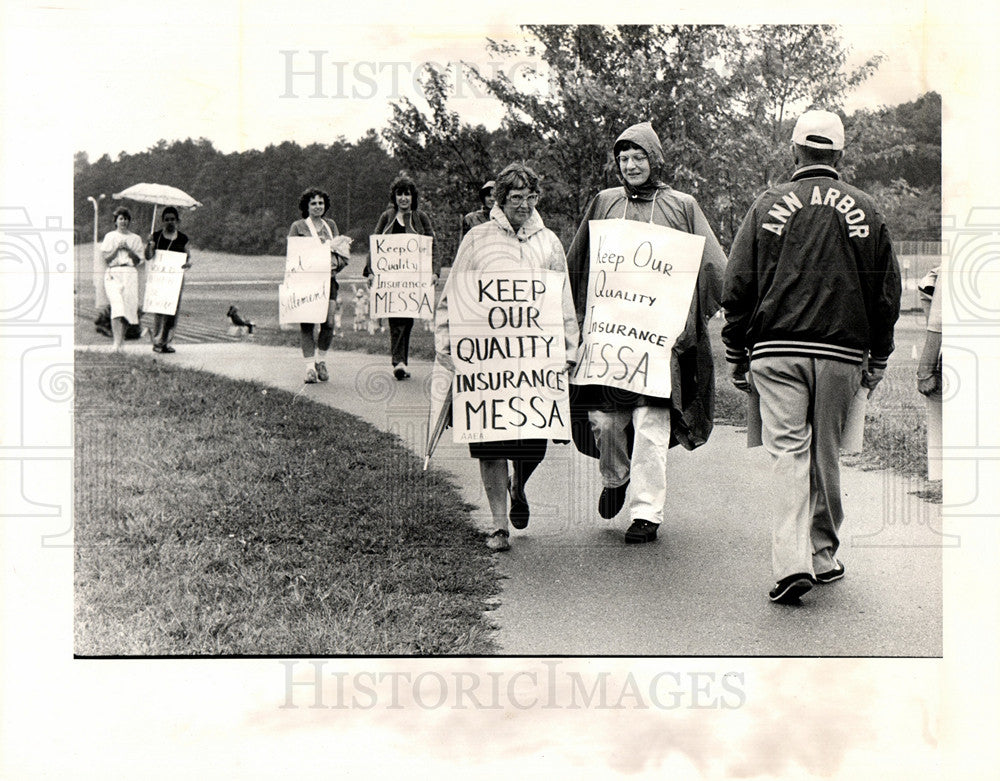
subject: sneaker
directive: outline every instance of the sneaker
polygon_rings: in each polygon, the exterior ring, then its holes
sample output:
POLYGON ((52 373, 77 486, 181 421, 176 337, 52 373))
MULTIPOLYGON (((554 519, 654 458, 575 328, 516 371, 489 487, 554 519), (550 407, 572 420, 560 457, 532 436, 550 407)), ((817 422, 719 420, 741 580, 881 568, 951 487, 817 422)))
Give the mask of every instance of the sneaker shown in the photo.
POLYGON ((313 368, 309 368, 306 373, 304 381, 307 384, 317 383, 317 371, 313 368))
POLYGON ((497 529, 487 537, 486 544, 487 548, 494 552, 502 552, 510 550, 509 537, 509 532, 504 529, 497 529))
POLYGON ((814 582, 812 576, 807 573, 796 573, 781 579, 769 593, 769 597, 772 602, 783 604, 794 604, 798 602, 799 598, 810 590, 814 582))
POLYGON ((606 487, 603 489, 599 499, 598 510, 602 518, 609 519, 613 518, 622 510, 626 496, 629 481, 617 487, 606 487))
POLYGON ((836 565, 833 569, 823 573, 817 573, 815 577, 816 582, 820 584, 828 584, 844 578, 845 574, 845 566, 838 560, 836 560, 836 565))
POLYGON ((641 544, 655 541, 657 537, 658 524, 642 519, 635 519, 625 534, 625 542, 628 544, 641 544))
POLYGON ((329 374, 326 365, 324 361, 320 361, 315 364, 316 375, 319 381, 323 382, 327 382, 329 379, 329 374))

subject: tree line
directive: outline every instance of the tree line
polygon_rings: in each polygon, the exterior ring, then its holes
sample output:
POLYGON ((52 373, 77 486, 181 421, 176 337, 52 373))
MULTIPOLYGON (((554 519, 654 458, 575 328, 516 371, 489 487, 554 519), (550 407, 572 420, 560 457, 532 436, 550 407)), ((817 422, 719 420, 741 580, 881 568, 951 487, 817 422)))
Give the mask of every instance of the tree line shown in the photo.
MULTIPOLYGON (((313 185, 329 191, 332 203, 329 214, 341 230, 360 240, 374 227, 380 213, 386 208, 390 182, 398 172, 398 166, 373 129, 354 143, 338 137, 332 144, 313 144, 303 147, 290 140, 264 149, 225 154, 215 149, 209 139, 161 142, 139 154, 121 154, 114 162, 107 154, 91 163, 85 153, 76 153, 74 176, 75 226, 79 236, 91 237, 94 212, 86 196, 110 195, 138 182, 147 181, 179 187, 204 205, 182 214, 182 229, 191 235, 197 247, 241 254, 283 254, 289 225, 300 216, 297 200, 304 189, 313 185)), ((143 234, 148 230, 153 206, 128 204, 133 213, 133 229, 143 234)), ((101 234, 112 228, 110 215, 113 207, 102 201, 101 234)))
MULTIPOLYGON (((74 172, 76 223, 81 236, 90 236, 93 213, 86 196, 115 192, 142 180, 179 186, 205 205, 183 216, 184 228, 200 247, 243 254, 283 254, 288 225, 299 216, 296 202, 302 189, 315 184, 331 192, 331 217, 363 247, 387 201, 389 183, 402 169, 413 175, 437 231, 436 250, 446 258, 458 248, 461 215, 478 206, 477 188, 511 160, 526 160, 543 175, 543 200, 538 207, 546 222, 568 243, 590 197, 600 188, 618 184, 610 152, 614 139, 628 125, 649 119, 662 138, 670 184, 697 197, 725 248, 753 200, 767 185, 787 178, 793 167, 788 141, 797 114, 811 106, 842 110, 845 99, 879 67, 879 57, 847 70, 848 52, 835 26, 548 26, 525 26, 525 43, 488 42, 493 57, 537 63, 515 83, 500 72, 474 76, 480 88, 506 106, 506 115, 496 131, 465 122, 448 104, 452 88, 446 71, 427 71, 423 86, 426 108, 404 98, 393 104, 391 118, 381 133, 371 130, 359 140, 302 146, 290 141, 264 149, 222 154, 207 139, 160 142, 145 152, 93 161, 78 152, 74 172)), ((847 180, 870 192, 884 208, 894 239, 940 240, 941 97, 931 91, 909 104, 855 112, 844 117, 848 145, 842 170, 847 180)), ((105 205, 102 232, 111 228, 109 210, 105 205)), ((137 220, 134 228, 144 233, 149 225, 137 220)))

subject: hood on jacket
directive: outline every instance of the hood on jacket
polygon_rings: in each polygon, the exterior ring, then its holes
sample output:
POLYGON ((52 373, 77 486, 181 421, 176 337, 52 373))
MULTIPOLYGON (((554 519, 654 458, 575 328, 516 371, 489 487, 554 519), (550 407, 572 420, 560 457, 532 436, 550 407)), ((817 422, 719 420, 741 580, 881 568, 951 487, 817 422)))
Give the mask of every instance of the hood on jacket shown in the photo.
POLYGON ((617 176, 631 197, 648 197, 659 187, 663 185, 662 170, 665 162, 662 145, 650 122, 646 121, 632 125, 620 134, 613 147, 614 164, 617 176), (646 183, 638 187, 633 187, 623 178, 617 160, 620 149, 626 142, 630 142, 643 150, 649 159, 650 167, 650 176, 646 183))
POLYGON ((495 203, 490 212, 489 216, 491 221, 496 222, 501 229, 515 236, 519 235, 524 238, 528 238, 546 227, 545 226, 536 208, 531 214, 522 225, 519 231, 515 232, 506 215, 498 203, 495 203))

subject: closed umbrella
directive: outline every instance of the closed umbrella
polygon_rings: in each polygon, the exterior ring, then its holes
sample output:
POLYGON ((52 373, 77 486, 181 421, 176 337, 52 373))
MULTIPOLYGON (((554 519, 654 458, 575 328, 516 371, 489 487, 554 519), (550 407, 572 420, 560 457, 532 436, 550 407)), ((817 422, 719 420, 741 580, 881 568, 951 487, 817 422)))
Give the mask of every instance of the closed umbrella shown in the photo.
POLYGON ((428 415, 426 445, 424 451, 424 471, 428 468, 430 459, 444 431, 451 422, 452 402, 452 387, 454 376, 454 371, 436 360, 431 373, 430 396, 430 407, 428 415))
POLYGON ((129 187, 122 191, 113 194, 113 198, 133 200, 142 203, 150 203, 154 205, 153 220, 150 232, 155 228, 156 212, 158 206, 172 206, 186 208, 194 208, 202 204, 179 188, 161 184, 151 183, 139 183, 129 187))

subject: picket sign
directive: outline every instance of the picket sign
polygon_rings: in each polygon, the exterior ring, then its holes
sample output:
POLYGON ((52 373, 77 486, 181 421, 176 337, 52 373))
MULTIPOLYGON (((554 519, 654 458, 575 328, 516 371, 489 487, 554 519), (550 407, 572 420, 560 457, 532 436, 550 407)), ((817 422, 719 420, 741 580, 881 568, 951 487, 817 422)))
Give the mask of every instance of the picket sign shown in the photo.
POLYGON ((182 267, 187 260, 187 253, 164 250, 156 250, 154 257, 147 262, 146 281, 142 309, 146 312, 175 316, 183 281, 184 271, 182 267))
POLYGON ((434 292, 432 256, 433 237, 414 234, 382 234, 370 236, 371 266, 374 278, 370 293, 370 314, 371 318, 402 317, 421 319, 434 319, 434 292))
POLYGON ((695 289, 705 241, 705 237, 658 225, 629 220, 593 220, 589 224, 591 252, 587 299, 587 313, 583 329, 581 357, 571 382, 578 385, 605 385, 656 397, 669 397, 671 393, 670 351, 684 328, 695 289))
POLYGON ((279 324, 310 323, 324 323, 328 316, 331 268, 330 249, 317 238, 311 237, 288 237, 284 281, 279 287, 279 324))
POLYGON ((488 271, 453 272, 449 281, 449 331, 455 375, 453 382, 453 439, 460 443, 524 439, 571 439, 562 301, 566 277, 562 272, 519 268, 509 270, 492 268, 488 271))

